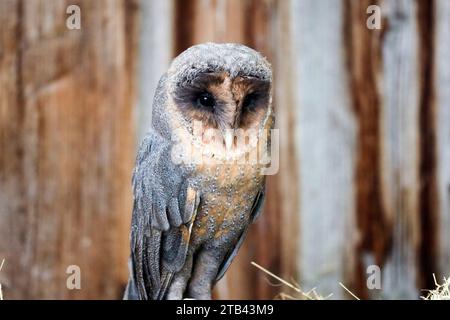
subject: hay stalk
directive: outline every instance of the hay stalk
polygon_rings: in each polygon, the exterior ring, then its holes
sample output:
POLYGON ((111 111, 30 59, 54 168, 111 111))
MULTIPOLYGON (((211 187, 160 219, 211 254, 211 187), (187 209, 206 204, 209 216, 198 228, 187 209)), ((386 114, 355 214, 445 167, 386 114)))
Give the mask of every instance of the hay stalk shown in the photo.
POLYGON ((314 288, 307 292, 303 291, 297 283, 291 283, 274 274, 268 270, 254 262, 251 262, 251 264, 270 276, 278 281, 282 284, 290 288, 301 295, 301 298, 292 297, 294 296, 285 293, 281 293, 277 296, 283 300, 301 300, 302 297, 310 300, 322 300, 330 298, 333 295, 331 294, 325 297, 323 297, 316 292, 314 288))
MULTIPOLYGON (((3 300, 2 286, 0 282, 0 300, 3 300)), ((0 271, 2 270, 5 260, 4 258, 0 264, 0 271)))
POLYGON ((433 278, 436 286, 436 288, 432 290, 425 290, 429 292, 428 293, 427 296, 422 296, 421 298, 425 300, 450 300, 450 278, 447 278, 443 277, 443 283, 439 284, 436 279, 435 274, 433 274, 433 278))

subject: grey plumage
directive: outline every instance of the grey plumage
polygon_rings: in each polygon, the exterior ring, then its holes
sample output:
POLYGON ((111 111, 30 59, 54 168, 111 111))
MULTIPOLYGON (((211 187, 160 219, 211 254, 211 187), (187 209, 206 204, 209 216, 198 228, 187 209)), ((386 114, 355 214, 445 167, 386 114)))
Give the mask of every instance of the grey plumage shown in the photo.
MULTIPOLYGON (((249 225, 259 215, 264 199, 264 177, 259 174, 257 164, 242 166, 218 164, 200 166, 194 163, 177 164, 172 160, 174 143, 173 134, 175 129, 184 128, 185 139, 192 139, 193 121, 185 113, 181 112, 174 98, 179 91, 195 84, 200 74, 217 74, 224 73, 231 79, 250 77, 271 84, 272 76, 269 62, 255 51, 240 44, 222 44, 206 43, 189 48, 173 61, 167 73, 162 76, 155 95, 151 128, 139 148, 132 180, 134 199, 131 233, 130 279, 125 294, 124 299, 180 299, 188 296, 200 299, 210 298, 212 286, 223 276, 244 240, 249 225)), ((262 116, 257 124, 258 131, 273 125, 270 87, 266 106, 260 112, 262 116)))

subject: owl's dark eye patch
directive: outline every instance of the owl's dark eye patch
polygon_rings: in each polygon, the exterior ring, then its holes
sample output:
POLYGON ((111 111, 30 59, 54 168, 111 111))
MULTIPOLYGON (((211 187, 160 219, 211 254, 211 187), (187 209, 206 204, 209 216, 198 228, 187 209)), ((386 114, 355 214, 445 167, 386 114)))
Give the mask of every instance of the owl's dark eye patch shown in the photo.
POLYGON ((196 99, 195 103, 197 107, 208 109, 208 110, 213 111, 215 107, 216 103, 216 102, 213 96, 208 92, 201 92, 196 98, 196 99))
POLYGON ((246 109, 251 109, 255 107, 258 99, 259 97, 257 93, 249 93, 244 99, 242 105, 243 108, 246 109))
POLYGON ((225 79, 223 74, 211 73, 200 73, 193 79, 177 86, 175 89, 174 94, 175 101, 184 109, 188 109, 190 108, 203 111, 213 111, 220 103, 212 92, 223 83, 224 79, 225 79))
POLYGON ((233 95, 239 99, 242 110, 244 117, 246 113, 252 113, 259 109, 265 109, 268 104, 270 96, 270 82, 256 78, 247 76, 242 76, 235 79, 232 85, 232 89, 233 95))

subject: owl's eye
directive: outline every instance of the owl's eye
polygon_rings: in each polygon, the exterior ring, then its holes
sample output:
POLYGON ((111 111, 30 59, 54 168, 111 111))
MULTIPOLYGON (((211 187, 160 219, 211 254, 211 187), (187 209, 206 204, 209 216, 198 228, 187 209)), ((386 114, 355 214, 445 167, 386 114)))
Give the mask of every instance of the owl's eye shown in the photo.
POLYGON ((253 108, 255 105, 257 98, 256 94, 250 93, 245 98, 242 104, 243 108, 253 108))
POLYGON ((197 105, 210 109, 213 109, 215 105, 215 100, 213 96, 209 93, 205 92, 206 93, 201 93, 197 98, 197 102, 196 100, 197 105))

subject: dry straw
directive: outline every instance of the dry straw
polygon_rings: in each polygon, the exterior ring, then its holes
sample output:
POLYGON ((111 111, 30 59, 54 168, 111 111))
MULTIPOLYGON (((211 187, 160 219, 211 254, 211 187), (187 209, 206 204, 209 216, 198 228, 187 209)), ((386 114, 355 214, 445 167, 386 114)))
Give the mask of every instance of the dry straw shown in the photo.
POLYGON ((281 293, 276 297, 282 300, 324 300, 330 298, 333 294, 327 295, 329 296, 324 297, 318 294, 314 288, 308 291, 302 290, 298 283, 292 280, 289 282, 274 274, 268 270, 254 262, 251 262, 251 264, 286 286, 293 290, 297 294, 291 295, 285 293, 281 293))
MULTIPOLYGON (((268 270, 254 262, 251 262, 251 264, 278 281, 283 285, 288 287, 297 293, 295 296, 284 293, 281 293, 276 297, 283 300, 322 300, 327 299, 333 295, 331 294, 325 297, 323 297, 316 292, 314 288, 307 292, 303 291, 300 287, 295 281, 289 282, 274 274, 268 270)), ((450 278, 443 278, 443 283, 439 284, 436 279, 435 274, 433 274, 434 281, 436 286, 436 288, 432 290, 423 290, 429 293, 425 296, 420 297, 425 300, 450 300, 450 278)), ((339 282, 339 285, 351 296, 356 300, 360 300, 360 298, 347 288, 343 283, 339 282)))
POLYGON ((343 283, 339 282, 339 285, 345 290, 354 298, 357 300, 359 300, 361 299, 357 296, 344 285, 343 283))
MULTIPOLYGON (((291 280, 293 282, 291 283, 274 274, 268 270, 254 262, 251 262, 251 264, 267 274, 278 281, 282 284, 294 290, 299 296, 294 296, 284 293, 280 293, 277 297, 283 300, 324 300, 329 298, 333 295, 332 293, 325 297, 318 294, 314 288, 306 292, 300 288, 300 287, 295 281, 291 280)), ((343 284, 339 281, 339 285, 345 290, 354 298, 357 300, 361 299, 358 297, 343 284)))
POLYGON ((443 283, 439 284, 436 279, 435 274, 433 274, 433 276, 436 287, 434 290, 425 290, 429 292, 428 293, 427 296, 422 296, 421 298, 425 300, 450 300, 450 278, 447 278, 443 277, 443 283))
MULTIPOLYGON (((0 285, 0 300, 3 300, 2 287, 1 282, 0 285)), ((3 259, 1 263, 0 264, 0 271, 2 270, 5 260, 3 259)))

